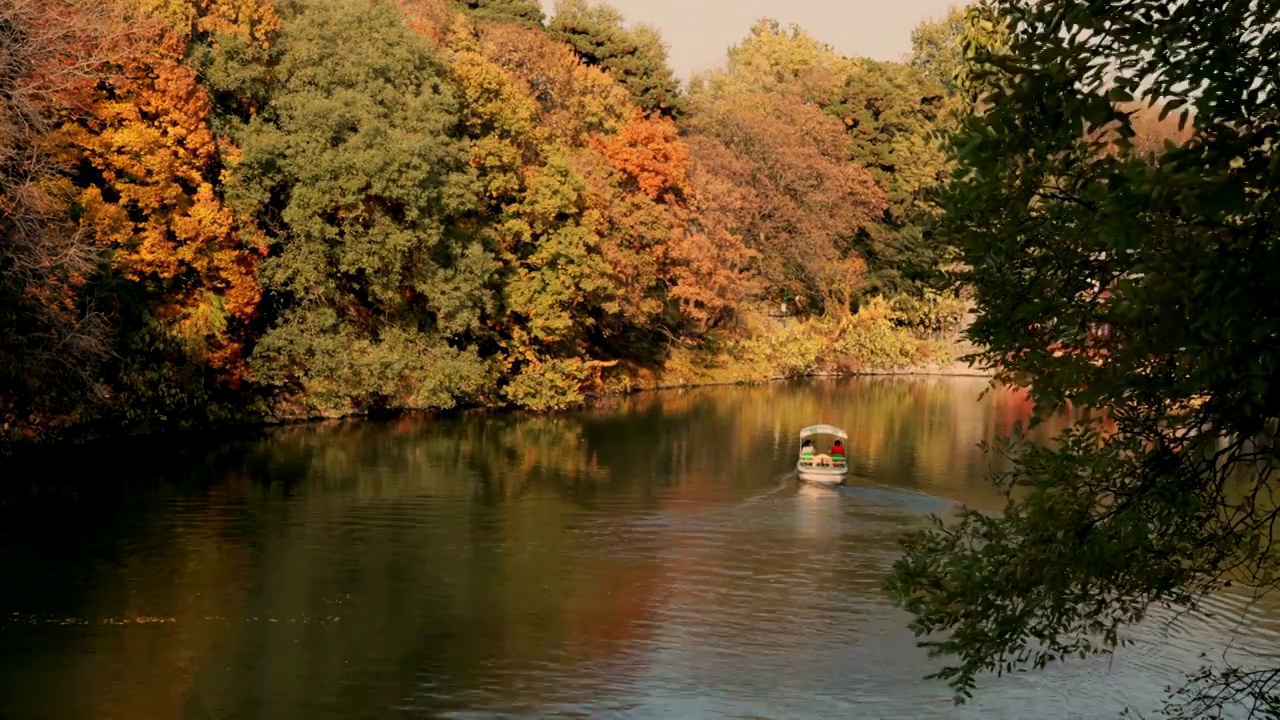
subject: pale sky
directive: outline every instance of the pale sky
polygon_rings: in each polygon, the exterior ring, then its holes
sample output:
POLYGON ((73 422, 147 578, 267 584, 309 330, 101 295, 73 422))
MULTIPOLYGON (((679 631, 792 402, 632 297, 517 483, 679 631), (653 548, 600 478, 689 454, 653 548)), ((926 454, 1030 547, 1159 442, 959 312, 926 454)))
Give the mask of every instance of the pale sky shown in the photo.
MULTIPOLYGON (((671 66, 683 80, 693 73, 722 66, 728 47, 741 41, 758 18, 768 17, 779 21, 785 26, 795 23, 819 40, 832 46, 842 54, 884 60, 898 60, 910 51, 910 31, 921 20, 942 15, 950 4, 963 4, 958 0, 608 0, 625 16, 628 23, 644 22, 658 27, 669 47, 671 66)), ((556 0, 541 0, 549 17, 556 0)))

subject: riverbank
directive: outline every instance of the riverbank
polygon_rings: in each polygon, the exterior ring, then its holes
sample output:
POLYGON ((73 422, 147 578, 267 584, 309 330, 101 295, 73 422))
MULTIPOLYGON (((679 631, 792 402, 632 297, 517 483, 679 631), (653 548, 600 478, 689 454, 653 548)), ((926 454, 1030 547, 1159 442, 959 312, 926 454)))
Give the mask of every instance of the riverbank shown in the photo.
POLYGON ((284 401, 255 396, 238 410, 204 418, 180 419, 145 416, 130 423, 107 417, 0 444, 0 460, 28 449, 89 444, 120 438, 212 432, 234 432, 245 429, 363 417, 427 415, 442 416, 464 411, 510 411, 555 412, 591 405, 599 401, 638 392, 726 385, 759 385, 782 380, 868 376, 992 376, 991 372, 959 360, 976 349, 954 332, 944 339, 922 336, 900 325, 900 319, 885 302, 870 302, 854 314, 839 318, 779 319, 761 315, 748 317, 735 335, 696 345, 673 345, 659 364, 648 366, 631 363, 613 363, 576 392, 542 405, 521 404, 504 395, 500 385, 449 407, 327 408, 322 410, 306 402, 305 396, 284 401))
POLYGON ((166 427, 162 426, 119 428, 114 433, 101 428, 82 428, 63 437, 12 444, 0 453, 0 467, 40 459, 44 454, 74 447, 82 451, 107 443, 130 442, 148 439, 169 438, 186 443, 195 440, 215 443, 257 434, 271 428, 309 425, 365 419, 377 420, 389 417, 429 417, 444 418, 473 413, 480 413, 549 415, 597 405, 634 394, 724 386, 761 386, 811 378, 829 379, 884 376, 993 377, 991 372, 973 368, 957 361, 944 365, 926 365, 889 369, 868 369, 843 373, 812 373, 804 375, 781 376, 758 380, 720 381, 716 380, 663 382, 605 392, 572 407, 553 410, 532 411, 511 406, 471 404, 448 409, 410 410, 390 412, 365 412, 334 416, 296 417, 287 419, 259 418, 234 422, 212 423, 194 427, 166 427))

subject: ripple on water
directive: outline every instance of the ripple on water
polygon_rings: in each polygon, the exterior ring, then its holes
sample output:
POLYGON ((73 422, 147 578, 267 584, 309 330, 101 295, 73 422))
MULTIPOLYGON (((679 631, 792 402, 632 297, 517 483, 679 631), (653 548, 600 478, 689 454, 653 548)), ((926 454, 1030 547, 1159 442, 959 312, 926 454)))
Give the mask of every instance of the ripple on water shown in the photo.
POLYGON ((1021 408, 1018 397, 972 401, 982 383, 882 380, 644 396, 615 412, 530 418, 495 417, 292 430, 256 446, 226 448, 215 462, 165 468, 174 477, 201 478, 83 510, 84 523, 68 523, 63 505, 23 520, 42 532, 6 534, 6 593, 0 593, 0 717, 187 717, 198 707, 210 716, 324 720, 355 717, 526 717, 975 719, 1113 717, 1128 703, 1154 709, 1166 684, 1222 653, 1234 633, 1236 654, 1280 650, 1280 614, 1227 592, 1184 616, 1161 611, 1130 633, 1136 644, 1115 654, 985 681, 973 704, 955 708, 945 687, 921 678, 934 667, 880 589, 905 531, 964 502, 992 503, 971 470, 984 465, 972 445, 1021 408), (793 430, 818 416, 856 429, 857 475, 835 490, 798 483, 791 471, 793 430))

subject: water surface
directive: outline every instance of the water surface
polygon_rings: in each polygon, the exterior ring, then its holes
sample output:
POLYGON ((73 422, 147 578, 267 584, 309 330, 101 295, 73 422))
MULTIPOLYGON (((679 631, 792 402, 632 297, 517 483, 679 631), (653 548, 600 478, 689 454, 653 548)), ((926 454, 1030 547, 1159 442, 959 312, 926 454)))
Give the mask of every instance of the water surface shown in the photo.
POLYGON ((987 381, 961 378, 879 378, 665 392, 632 396, 593 410, 549 416, 473 413, 456 417, 289 427, 247 438, 209 442, 155 438, 98 450, 87 468, 73 458, 24 471, 0 505, 0 718, 131 720, 564 717, 797 718, 1093 718, 1158 707, 1165 686, 1233 643, 1232 650, 1280 650, 1278 613, 1229 596, 1204 612, 1138 630, 1137 645, 1117 655, 984 682, 974 703, 956 709, 945 686, 921 679, 933 667, 879 589, 903 532, 961 503, 996 510, 1000 500, 982 478, 989 461, 975 445, 1029 415, 1025 397, 1000 390, 977 400, 987 381), (818 421, 849 428, 852 479, 837 491, 800 485, 792 475, 797 428, 818 421))

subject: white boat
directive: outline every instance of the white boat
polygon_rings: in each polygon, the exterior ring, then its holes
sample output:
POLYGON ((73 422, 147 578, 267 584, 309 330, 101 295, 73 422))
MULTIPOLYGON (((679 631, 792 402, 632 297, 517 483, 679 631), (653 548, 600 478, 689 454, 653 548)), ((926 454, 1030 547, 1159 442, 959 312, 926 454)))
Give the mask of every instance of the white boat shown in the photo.
POLYGON ((847 441, 848 435, 844 430, 832 425, 820 424, 803 428, 800 432, 801 443, 801 456, 797 461, 797 471, 800 479, 807 482, 823 485, 837 485, 842 483, 848 474, 847 451, 845 459, 833 459, 829 454, 816 452, 810 457, 805 457, 803 442, 818 437, 832 437, 847 441))

